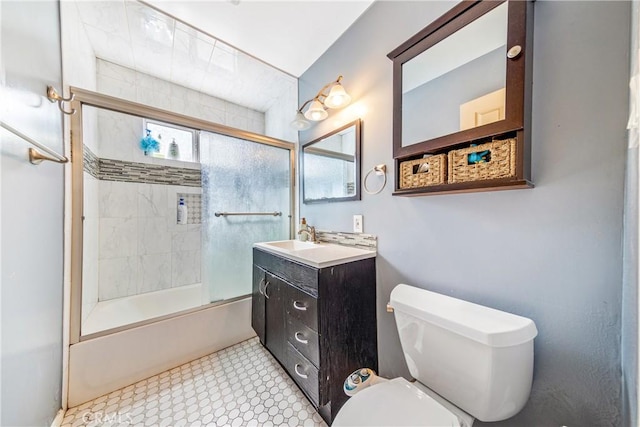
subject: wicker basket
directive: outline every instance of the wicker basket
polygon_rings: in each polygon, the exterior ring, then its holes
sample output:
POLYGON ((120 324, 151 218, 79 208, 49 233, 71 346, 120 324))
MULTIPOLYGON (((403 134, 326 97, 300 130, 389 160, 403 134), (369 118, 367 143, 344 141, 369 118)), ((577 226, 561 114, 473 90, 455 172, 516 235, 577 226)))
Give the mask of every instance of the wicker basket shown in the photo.
POLYGON ((472 147, 450 151, 448 154, 448 183, 454 183, 512 177, 516 174, 516 138, 502 140, 498 140, 472 147), (488 149, 490 158, 488 162, 472 164, 468 164, 468 154, 475 153, 484 151, 488 149))
POLYGON ((400 163, 400 187, 401 189, 422 187, 443 184, 446 182, 446 165, 447 161, 446 154, 441 154, 415 160, 405 161, 400 163), (423 164, 423 169, 429 169, 425 172, 418 172, 423 164))

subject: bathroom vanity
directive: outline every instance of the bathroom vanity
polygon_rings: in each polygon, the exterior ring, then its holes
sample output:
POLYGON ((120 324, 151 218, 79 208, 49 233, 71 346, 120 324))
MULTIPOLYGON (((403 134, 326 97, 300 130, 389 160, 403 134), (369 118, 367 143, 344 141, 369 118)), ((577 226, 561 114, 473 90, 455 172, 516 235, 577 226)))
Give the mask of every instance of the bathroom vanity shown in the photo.
POLYGON ((348 398, 342 390, 344 380, 353 371, 362 367, 369 367, 377 371, 376 296, 375 251, 325 244, 316 245, 295 241, 259 243, 254 245, 253 260, 252 325, 262 343, 280 363, 309 399, 329 425, 348 398))

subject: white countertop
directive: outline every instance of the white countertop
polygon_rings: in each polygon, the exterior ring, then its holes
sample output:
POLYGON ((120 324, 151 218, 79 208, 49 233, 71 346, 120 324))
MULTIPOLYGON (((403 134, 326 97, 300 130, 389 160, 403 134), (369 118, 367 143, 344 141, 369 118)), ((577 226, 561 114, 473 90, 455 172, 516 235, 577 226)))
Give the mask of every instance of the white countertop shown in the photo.
POLYGON ((322 242, 317 244, 295 240, 286 240, 284 241, 266 242, 254 243, 254 247, 288 259, 296 261, 315 268, 323 268, 360 260, 376 257, 376 251, 329 243, 322 242))

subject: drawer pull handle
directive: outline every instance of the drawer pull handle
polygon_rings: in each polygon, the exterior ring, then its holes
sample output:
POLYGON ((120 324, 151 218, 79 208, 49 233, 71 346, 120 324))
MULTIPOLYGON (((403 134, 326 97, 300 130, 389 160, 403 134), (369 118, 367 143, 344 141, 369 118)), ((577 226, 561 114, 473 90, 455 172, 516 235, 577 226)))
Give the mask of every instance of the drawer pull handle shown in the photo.
POLYGON ((304 374, 301 374, 298 370, 298 368, 302 365, 298 364, 295 364, 294 369, 296 374, 300 377, 304 379, 308 378, 308 375, 304 374))
POLYGON ((299 331, 298 331, 294 334, 295 340, 303 344, 308 344, 308 340, 307 339, 299 338, 299 335, 303 337, 305 336, 299 331))
POLYGON ((293 303, 293 307, 297 310, 302 311, 306 311, 307 309, 307 307, 298 301, 294 301, 293 303))
POLYGON ((268 299, 270 298, 267 292, 268 285, 271 283, 268 281, 267 280, 264 287, 264 291, 263 292, 264 296, 268 299))
POLYGON ((260 294, 264 295, 264 290, 263 292, 262 286, 265 282, 265 278, 264 277, 260 280, 258 288, 260 294))

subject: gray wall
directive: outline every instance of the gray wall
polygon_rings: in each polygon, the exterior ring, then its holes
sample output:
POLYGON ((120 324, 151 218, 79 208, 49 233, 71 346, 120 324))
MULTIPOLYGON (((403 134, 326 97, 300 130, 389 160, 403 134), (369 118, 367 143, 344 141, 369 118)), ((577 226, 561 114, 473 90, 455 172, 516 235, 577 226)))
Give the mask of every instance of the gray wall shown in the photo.
MULTIPOLYGON (((535 341, 535 368, 533 389, 529 403, 514 419, 494 425, 542 426, 561 425, 621 425, 620 316, 621 306, 623 184, 625 161, 630 10, 630 2, 586 2, 540 1, 536 2, 533 109, 533 173, 536 189, 410 198, 393 197, 391 184, 378 196, 365 195, 360 202, 301 206, 301 215, 320 229, 351 230, 352 214, 364 214, 364 232, 379 235, 378 276, 378 320, 380 371, 385 376, 408 375, 392 317, 383 309, 395 284, 406 283, 533 318, 540 332, 535 341)), ((300 135, 303 143, 359 116, 363 118, 363 174, 375 164, 388 163, 393 177, 392 146, 392 65, 386 54, 455 4, 451 2, 382 2, 376 2, 300 79, 300 100, 310 99, 320 87, 340 73, 355 105, 332 113, 329 119, 300 135)))
MULTIPOLYGON (((64 166, 49 162, 34 167, 28 162, 26 142, 2 130, 1 135, 1 285, 1 408, 0 425, 49 426, 61 405, 63 281, 63 236, 64 166)), ((58 152, 63 150, 61 114, 56 104, 50 104, 45 97, 46 85, 51 84, 61 91, 60 27, 57 2, 24 2, 2 1, 0 5, 2 18, 1 39, 3 90, 3 120, 58 152)))

